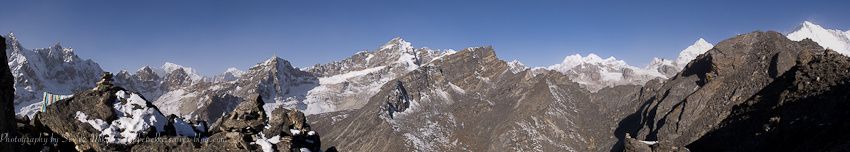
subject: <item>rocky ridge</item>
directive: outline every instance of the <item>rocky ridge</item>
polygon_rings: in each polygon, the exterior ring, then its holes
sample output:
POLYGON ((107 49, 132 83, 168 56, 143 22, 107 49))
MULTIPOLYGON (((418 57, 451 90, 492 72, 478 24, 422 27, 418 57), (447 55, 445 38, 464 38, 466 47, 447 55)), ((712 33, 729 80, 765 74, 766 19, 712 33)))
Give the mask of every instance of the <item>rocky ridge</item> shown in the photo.
MULTIPOLYGON (((381 91, 370 99, 366 106, 358 110, 327 113, 309 116, 319 132, 325 132, 322 141, 346 150, 361 151, 409 151, 413 150, 432 151, 521 151, 525 150, 548 151, 606 151, 616 138, 606 132, 612 132, 615 124, 604 121, 594 121, 588 118, 617 119, 605 117, 609 113, 618 113, 615 108, 606 108, 601 105, 617 105, 621 99, 616 99, 612 94, 602 98, 594 98, 594 94, 582 88, 579 84, 569 81, 568 77, 558 72, 550 71, 535 74, 528 70, 513 73, 508 63, 497 58, 493 49, 489 47, 479 47, 466 49, 431 62, 381 87, 381 91)), ((615 89, 626 90, 634 90, 637 86, 623 86, 615 89)), ((614 88, 602 89, 599 93, 615 93, 614 88)))
MULTIPOLYGON (((847 57, 821 47, 809 39, 794 42, 778 32, 754 32, 725 40, 689 64, 683 71, 664 83, 646 84, 638 100, 641 104, 638 111, 622 120, 617 135, 623 140, 626 133, 633 135, 635 139, 663 143, 669 147, 681 149, 720 151, 733 150, 801 150, 808 149, 837 150, 845 137, 818 135, 819 131, 835 133, 847 132, 841 129, 825 130, 807 130, 805 126, 821 124, 821 129, 840 126, 844 120, 827 117, 810 117, 807 115, 842 115, 843 113, 827 109, 844 106, 842 95, 827 92, 845 90, 846 73, 841 72, 847 61, 847 57), (797 139, 809 139, 828 140, 817 143, 795 143, 797 139), (806 104, 805 109, 797 104, 806 104), (816 109, 826 109, 821 111, 812 111, 816 109), (815 83, 823 79, 823 83, 815 83)), ((625 144, 627 149, 634 145, 625 144)))

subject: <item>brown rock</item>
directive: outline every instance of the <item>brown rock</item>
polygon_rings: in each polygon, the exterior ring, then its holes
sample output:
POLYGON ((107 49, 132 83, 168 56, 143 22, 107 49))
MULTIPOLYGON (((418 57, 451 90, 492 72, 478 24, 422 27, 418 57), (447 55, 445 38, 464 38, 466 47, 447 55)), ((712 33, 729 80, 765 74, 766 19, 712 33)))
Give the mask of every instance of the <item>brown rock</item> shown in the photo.
POLYGON ((245 100, 236 107, 233 112, 226 114, 222 119, 219 127, 220 131, 229 132, 235 131, 242 132, 248 134, 254 134, 258 133, 263 130, 265 123, 268 118, 265 113, 263 108, 264 102, 262 98, 258 95, 253 95, 255 96, 249 98, 249 100, 245 100))

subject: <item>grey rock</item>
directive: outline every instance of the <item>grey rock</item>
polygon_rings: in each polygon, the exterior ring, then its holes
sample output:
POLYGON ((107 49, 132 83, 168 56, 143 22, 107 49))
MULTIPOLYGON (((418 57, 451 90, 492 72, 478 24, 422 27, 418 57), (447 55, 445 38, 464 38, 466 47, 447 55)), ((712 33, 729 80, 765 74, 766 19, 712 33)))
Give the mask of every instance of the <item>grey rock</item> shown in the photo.
POLYGON ((258 95, 256 95, 251 98, 241 103, 235 108, 233 112, 227 113, 222 119, 222 121, 218 129, 224 132, 239 132, 244 133, 250 135, 259 133, 263 129, 268 118, 263 108, 264 103, 262 97, 258 95))

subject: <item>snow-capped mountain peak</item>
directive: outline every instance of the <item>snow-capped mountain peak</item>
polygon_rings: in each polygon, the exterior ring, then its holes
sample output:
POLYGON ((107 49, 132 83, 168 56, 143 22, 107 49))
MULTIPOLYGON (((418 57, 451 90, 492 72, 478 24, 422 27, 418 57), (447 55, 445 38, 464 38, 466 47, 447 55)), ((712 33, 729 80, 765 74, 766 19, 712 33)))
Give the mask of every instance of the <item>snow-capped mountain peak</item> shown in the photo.
POLYGON ((528 67, 519 61, 517 60, 513 60, 509 62, 508 61, 509 70, 513 73, 518 73, 523 71, 529 69, 528 67))
POLYGON ((554 65, 549 67, 549 69, 571 69, 577 66, 584 64, 590 64, 613 65, 617 65, 622 66, 627 64, 623 60, 618 60, 613 56, 603 59, 595 54, 591 53, 584 57, 580 54, 576 54, 565 57, 562 63, 554 65))
POLYGON ((569 76, 573 81, 583 85, 587 90, 595 91, 605 87, 628 84, 640 85, 654 78, 666 78, 666 76, 654 70, 638 68, 627 64, 625 61, 619 60, 614 57, 602 58, 595 54, 590 53, 586 56, 582 56, 579 54, 572 55, 565 57, 562 63, 549 66, 546 69, 557 71, 569 76))
POLYGON ((232 68, 228 68, 225 72, 226 73, 233 74, 235 76, 239 76, 245 73, 243 72, 245 71, 242 71, 234 67, 230 67, 232 68))
POLYGON ((6 37, 10 37, 4 43, 8 44, 6 52, 8 59, 8 64, 14 77, 15 97, 14 101, 16 112, 20 115, 30 115, 37 111, 39 103, 42 97, 40 93, 47 92, 57 94, 71 94, 76 91, 90 88, 98 79, 103 71, 98 64, 90 60, 82 60, 74 53, 73 49, 65 48, 58 44, 45 48, 27 49, 20 44, 12 32, 6 37))
POLYGON ((835 51, 845 55, 850 55, 850 31, 844 31, 832 29, 827 29, 819 25, 813 23, 809 21, 804 21, 795 31, 788 34, 787 35, 788 38, 795 41, 799 41, 807 38, 811 39, 816 42, 823 47, 829 49, 835 50, 835 51))
POLYGON ((180 65, 173 63, 169 62, 165 62, 167 63, 163 64, 162 68, 165 72, 166 75, 176 72, 177 70, 181 70, 186 74, 188 78, 194 82, 202 81, 204 77, 198 74, 194 69, 180 65))
POLYGON ((667 78, 676 74, 689 62, 694 59, 699 55, 714 47, 714 45, 701 38, 679 53, 678 60, 673 61, 660 58, 655 58, 644 68, 640 68, 627 64, 624 60, 619 60, 614 57, 602 58, 597 55, 592 53, 585 56, 578 54, 568 56, 560 63, 546 67, 546 69, 553 70, 566 74, 574 81, 585 86, 589 90, 594 91, 606 87, 627 84, 641 85, 649 80, 657 78, 667 78))
POLYGON ((696 58, 699 55, 704 53, 714 47, 714 45, 708 42, 702 38, 700 38, 690 46, 680 52, 678 57, 676 61, 677 66, 680 68, 684 67, 687 64, 692 60, 696 58))
POLYGON ((276 56, 276 55, 264 61, 261 65, 263 66, 275 68, 280 67, 291 67, 291 63, 288 61, 276 56))
POLYGON ((395 37, 383 45, 381 47, 382 51, 384 49, 393 49, 395 48, 402 51, 414 49, 413 48, 411 44, 411 43, 406 41, 400 37, 395 37))

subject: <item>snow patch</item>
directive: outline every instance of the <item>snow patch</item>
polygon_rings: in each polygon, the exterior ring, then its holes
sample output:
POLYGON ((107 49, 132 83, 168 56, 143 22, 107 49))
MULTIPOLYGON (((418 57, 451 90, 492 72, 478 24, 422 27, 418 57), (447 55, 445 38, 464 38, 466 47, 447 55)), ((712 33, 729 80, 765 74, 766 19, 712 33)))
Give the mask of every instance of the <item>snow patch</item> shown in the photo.
POLYGON ((465 90, 454 84, 450 82, 449 81, 449 86, 455 91, 461 94, 465 94, 466 92, 465 90))
POLYGON ((75 117, 78 121, 89 124, 94 128, 97 130, 102 130, 108 127, 110 125, 104 121, 100 119, 95 119, 89 120, 87 115, 86 114, 79 111, 77 111, 75 117))
POLYGON ((272 138, 265 138, 265 135, 261 132, 259 135, 257 140, 251 143, 254 144, 259 145, 264 152, 274 152, 272 145, 280 142, 280 137, 279 135, 271 137, 272 138))
POLYGON ((369 74, 374 73, 385 68, 387 66, 377 66, 379 67, 375 67, 362 70, 358 71, 354 71, 343 74, 336 75, 328 77, 324 77, 320 78, 319 79, 320 84, 336 84, 348 81, 351 78, 363 76, 369 74))
MULTIPOLYGON (((97 130, 101 131, 100 136, 104 138, 107 142, 112 143, 128 144, 133 142, 144 133, 149 130, 153 129, 155 134, 164 132, 166 124, 168 120, 165 116, 150 105, 136 93, 130 93, 123 91, 119 91, 115 95, 119 98, 113 104, 117 118, 109 123, 99 119, 95 119, 89 120, 87 114, 77 111, 75 117, 78 121, 86 123, 90 125, 97 130)), ((194 136, 195 134, 191 126, 181 120, 174 123, 179 135, 184 136, 194 136)))

